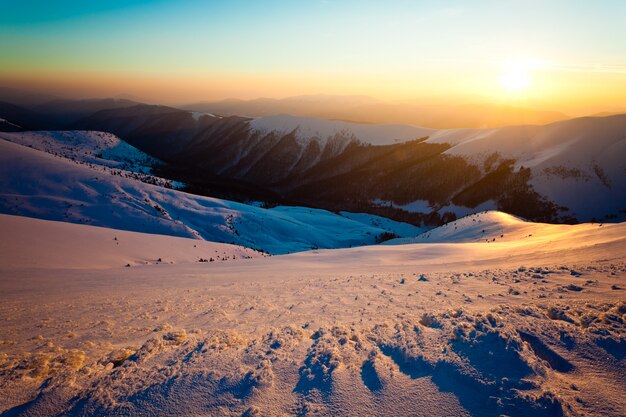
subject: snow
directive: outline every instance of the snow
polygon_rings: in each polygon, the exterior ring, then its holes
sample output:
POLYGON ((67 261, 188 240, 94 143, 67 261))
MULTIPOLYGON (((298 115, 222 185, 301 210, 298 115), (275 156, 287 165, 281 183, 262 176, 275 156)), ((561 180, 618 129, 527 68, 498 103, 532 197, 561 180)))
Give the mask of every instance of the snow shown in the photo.
MULTIPOLYGON (((446 144, 452 145, 444 154, 459 156, 482 168, 486 159, 496 154, 499 162, 509 158, 515 160, 513 169, 530 168, 532 173, 529 183, 543 198, 569 209, 562 214, 584 221, 602 218, 608 214, 617 220, 626 220, 626 194, 620 191, 626 189, 626 169, 622 155, 626 154, 626 115, 603 117, 586 117, 562 121, 541 126, 530 125, 512 126, 489 129, 459 129, 435 130, 406 125, 370 125, 285 115, 256 118, 250 122, 251 128, 265 135, 274 132, 281 134, 295 133, 297 139, 303 144, 311 140, 318 141, 322 147, 331 139, 342 139, 344 147, 350 139, 373 145, 387 145, 428 136, 427 143, 446 144)), ((495 207, 491 201, 477 208, 456 207, 440 208, 437 212, 454 211, 457 216, 495 207)), ((431 212, 427 201, 419 201, 402 206, 393 205, 408 211, 431 212)))
POLYGON ((302 143, 311 140, 316 140, 323 145, 329 140, 335 138, 353 139, 363 143, 375 145, 387 145, 422 138, 430 135, 435 130, 408 125, 394 125, 390 124, 372 125, 304 117, 282 115, 258 117, 250 121, 250 127, 254 130, 263 134, 268 134, 274 132, 284 135, 295 131, 296 136, 302 143))
POLYGON ((446 153, 451 155, 474 156, 488 156, 495 152, 499 153, 503 158, 515 158, 517 166, 539 168, 548 165, 582 166, 608 148, 626 140, 626 115, 610 117, 596 118, 589 117, 568 120, 541 126, 523 125, 489 129, 455 129, 438 131, 429 137, 427 143, 447 143, 453 145, 446 153))
POLYGON ((417 200, 410 203, 403 205, 394 205, 395 207, 400 208, 406 211, 411 212, 415 212, 428 213, 434 210, 431 207, 429 201, 425 200, 417 200))
MULTIPOLYGON (((370 215, 281 206, 269 209, 192 195, 139 181, 122 170, 106 167, 99 159, 66 150, 54 155, 58 140, 38 151, 26 136, 21 144, 0 140, 0 289, 0 413, 8 415, 157 415, 372 415, 539 416, 626 415, 626 223, 559 225, 534 223, 491 209, 419 234, 419 229, 370 215), (307 248, 370 242, 384 230, 413 237, 376 245, 339 249, 320 249, 267 257, 240 245, 265 247, 279 253, 307 248), (215 262, 198 262, 215 255, 215 262), (229 245, 208 240, 239 243, 229 245)), ((579 199, 594 199, 599 186, 623 195, 617 172, 624 154, 617 135, 600 150, 590 146, 578 162, 591 158, 601 163, 611 183, 582 190, 579 199)), ((569 150, 564 141, 540 149, 528 157, 539 165, 556 157, 561 164, 569 150)))
POLYGON ((532 168, 530 184, 540 195, 570 209, 566 214, 586 222, 602 213, 612 213, 619 219, 626 219, 626 195, 622 190, 626 189, 626 171, 622 155, 626 154, 626 114, 607 117, 587 117, 563 121, 541 126, 511 126, 494 129, 458 129, 438 131, 428 138, 427 143, 447 143, 453 146, 444 153, 463 157, 480 165, 484 160, 496 151, 502 159, 515 158, 515 168, 532 168))
POLYGON ((395 202, 380 199, 376 199, 372 201, 373 205, 384 207, 392 207, 401 209, 409 212, 424 213, 429 213, 436 210, 436 208, 433 208, 428 200, 416 200, 412 202, 403 205, 394 203, 395 202))
MULTIPOLYGON (((443 228, 440 234, 447 242, 311 251, 287 255, 206 263, 194 262, 193 255, 174 264, 152 262, 160 248, 167 246, 173 257, 184 256, 192 240, 167 237, 150 249, 139 248, 151 238, 139 234, 1 215, 0 224, 11 232, 0 234, 0 321, 3 327, 0 348, 0 411, 12 415, 307 415, 489 415, 622 415, 626 414, 625 383, 626 305, 623 301, 626 273, 626 223, 559 226, 528 223, 503 213, 489 212, 478 217, 494 233, 517 234, 532 230, 532 236, 522 239, 459 243, 443 228), (128 256, 150 260, 148 265, 116 266, 128 256), (119 237, 119 254, 112 235, 119 237)), ((458 237, 472 240, 477 231, 471 218, 457 222, 458 237)))
POLYGON ((448 212, 451 212, 455 214, 457 218, 463 217, 471 214, 483 211, 490 210, 496 210, 497 206, 495 202, 491 200, 489 200, 480 204, 475 207, 468 207, 460 205, 450 204, 439 208, 438 211, 441 214, 448 212))
POLYGON ((111 133, 92 131, 36 131, 34 132, 0 133, 0 139, 15 143, 85 164, 94 165, 100 165, 108 167, 149 174, 152 168, 162 163, 161 162, 120 139, 111 133))
POLYGON ((415 235, 417 228, 388 221, 378 226, 371 225, 374 220, 369 222, 357 221, 327 211, 297 207, 279 207, 267 209, 229 201, 189 194, 168 188, 139 181, 122 171, 112 170, 102 171, 102 166, 79 164, 63 158, 5 141, 0 141, 0 213, 14 214, 51 220, 65 221, 139 232, 161 234, 235 244, 276 254, 320 248, 348 247, 376 243, 377 236, 390 230, 403 237, 415 235))
POLYGON ((485 211, 466 216, 462 218, 425 232, 416 237, 395 239, 385 242, 385 244, 431 243, 464 242, 518 241, 530 237, 535 229, 540 228, 543 234, 548 230, 552 231, 557 229, 568 230, 580 226, 542 224, 527 222, 520 218, 499 211, 485 211))
POLYGON ((218 262, 238 259, 248 259, 263 256, 260 252, 234 245, 169 236, 131 232, 99 227, 0 214, 0 227, 5 237, 0 247, 0 264, 4 268, 72 268, 87 269, 116 268, 127 265, 131 266, 162 263, 173 264, 196 262, 203 260, 218 262))
POLYGON ((21 128, 22 127, 18 125, 7 120, 3 118, 0 118, 0 123, 2 123, 6 124, 19 128, 21 128))
POLYGON ((191 111, 193 112, 189 112, 194 120, 197 121, 198 121, 203 117, 208 116, 206 117, 218 118, 222 118, 211 113, 201 112, 191 111))
POLYGON ((357 213, 343 212, 338 213, 342 216, 366 225, 384 229, 384 230, 399 236, 412 236, 425 230, 424 228, 419 228, 410 224, 394 221, 384 217, 362 213, 357 213))
POLYGON ((442 214, 449 212, 454 213, 457 218, 466 216, 475 213, 488 210, 496 210, 497 206, 495 202, 491 200, 486 201, 474 207, 467 207, 460 205, 450 204, 443 206, 432 205, 428 200, 418 200, 405 204, 398 204, 388 201, 377 199, 372 201, 372 203, 378 206, 388 206, 404 210, 408 212, 421 213, 428 213, 435 212, 442 214))

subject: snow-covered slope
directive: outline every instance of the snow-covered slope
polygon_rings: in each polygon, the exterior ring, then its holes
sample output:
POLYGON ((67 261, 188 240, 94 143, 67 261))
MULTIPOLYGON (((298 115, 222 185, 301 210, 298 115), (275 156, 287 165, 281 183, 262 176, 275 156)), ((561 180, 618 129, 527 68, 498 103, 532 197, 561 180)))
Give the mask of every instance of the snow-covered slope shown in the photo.
POLYGON ((458 213, 476 212, 475 207, 492 200, 495 208, 537 220, 565 221, 626 220, 626 193, 620 192, 626 184, 626 171, 620 157, 625 150, 626 115, 572 119, 540 126, 511 126, 493 129, 458 129, 436 130, 407 125, 373 125, 286 115, 256 117, 219 117, 160 106, 142 105, 99 112, 76 124, 75 128, 112 132, 145 152, 174 164, 183 169, 193 168, 201 183, 205 173, 256 185, 299 202, 314 197, 316 205, 334 207, 356 201, 362 206, 377 199, 395 202, 398 207, 421 199, 443 215, 442 207, 453 205, 460 206, 458 213))
POLYGON ((200 121, 200 119, 205 117, 216 118, 216 117, 219 118, 219 116, 213 115, 215 114, 204 112, 200 112, 192 111, 188 113, 190 113, 192 117, 196 122, 200 121))
POLYGON ((26 146, 77 162, 92 165, 99 165, 134 172, 149 174, 152 168, 163 163, 157 159, 152 157, 123 141, 114 135, 106 132, 86 131, 34 131, 32 132, 20 132, 10 133, 0 132, 0 139, 26 146))
MULTIPOLYGON (((368 226, 372 226, 377 228, 381 228, 398 236, 409 236, 412 232, 416 230, 414 226, 406 223, 397 222, 384 217, 372 215, 364 213, 352 213, 343 211, 339 214, 354 221, 360 222, 368 226)), ((420 232, 428 228, 419 228, 420 232)))
POLYGON ((218 262, 259 257, 261 253, 244 247, 195 239, 133 232, 90 226, 0 214, 0 265, 4 268, 70 268, 93 269, 152 264, 175 264, 195 262, 218 262))
POLYGON ((0 118, 0 131, 6 131, 8 132, 21 130, 21 126, 18 125, 7 120, 3 118, 0 118))
MULTIPOLYGON (((20 220, 10 233, 35 234, 41 226, 41 238, 0 234, 0 241, 15 259, 40 258, 39 269, 0 263, 0 412, 10 416, 232 415, 241 416, 313 415, 472 416, 626 416, 626 302, 626 224, 584 224, 559 228, 533 224, 533 237, 510 241, 373 246, 208 263, 159 264, 101 269, 68 269, 71 256, 55 259, 57 241, 85 239, 85 246, 111 253, 112 231, 79 226, 0 216, 0 220, 20 220)), ((509 227, 522 222, 500 213, 487 213, 480 220, 509 227)), ((172 253, 185 253, 189 239, 168 240, 172 253)), ((475 234, 473 221, 459 223, 461 237, 475 234)), ((143 244, 143 238, 122 234, 119 245, 143 244)), ((84 260, 75 256, 76 265, 85 266, 84 260)))
POLYGON ((272 132, 279 134, 288 134, 294 132, 296 137, 302 144, 312 140, 318 141, 322 148, 328 140, 340 138, 354 140, 367 144, 376 145, 387 145, 422 138, 432 134, 436 130, 408 125, 378 124, 363 124, 282 114, 280 115, 259 117, 250 121, 250 127, 255 131, 265 134, 272 132))
POLYGON ((372 145, 385 145, 401 143, 427 136, 426 143, 452 145, 444 154, 463 158, 471 164, 485 170, 495 167, 503 160, 514 160, 513 169, 528 168, 532 171, 529 184, 542 197, 558 206, 567 208, 563 215, 583 221, 588 221, 594 218, 626 219, 626 164, 623 157, 626 153, 626 114, 607 117, 586 117, 557 122, 541 126, 528 125, 512 126, 490 129, 461 129, 435 130, 406 125, 370 125, 283 115, 256 118, 249 123, 252 129, 265 135, 271 134, 285 135, 293 132, 302 147, 316 141, 322 149, 329 140, 343 140, 343 145, 336 149, 334 155, 341 153, 350 140, 372 145))
MULTIPOLYGON (((588 224, 576 226, 559 224, 545 224, 529 222, 517 217, 498 211, 486 211, 469 215, 457 220, 425 232, 413 238, 401 238, 389 240, 384 244, 441 243, 484 242, 490 243, 495 242, 519 242, 532 237, 539 233, 548 239, 560 234, 587 228, 588 224)), ((597 227, 604 227, 602 223, 597 227)))
POLYGON ((530 183, 539 194, 559 205, 569 208, 568 214, 580 220, 590 220, 600 212, 611 213, 620 218, 626 217, 626 129, 626 114, 606 117, 587 117, 558 122, 542 126, 515 126, 492 129, 459 129, 438 131, 428 139, 427 143, 446 143, 453 146, 445 154, 461 156, 480 165, 496 152, 502 159, 514 159, 516 167, 530 168, 532 172, 530 183))
POLYGON ((555 164, 580 164, 596 158, 600 155, 626 139, 626 114, 607 117, 586 117, 568 120, 540 126, 528 125, 503 127, 494 129, 457 129, 437 131, 430 136, 427 143, 447 143, 454 146, 445 153, 452 155, 461 155, 469 157, 487 157, 494 153, 498 153, 504 158, 515 158, 518 165, 534 168, 546 163, 555 164))
POLYGON ((26 147, 0 140, 0 213, 12 214, 100 226, 133 231, 203 239, 218 242, 232 243, 273 253, 284 253, 319 248, 345 247, 375 243, 377 236, 387 231, 391 231, 401 236, 411 236, 419 233, 419 229, 408 225, 389 226, 390 222, 379 227, 370 225, 322 210, 279 207, 270 210, 224 200, 197 196, 127 178, 123 171, 98 169, 26 147))

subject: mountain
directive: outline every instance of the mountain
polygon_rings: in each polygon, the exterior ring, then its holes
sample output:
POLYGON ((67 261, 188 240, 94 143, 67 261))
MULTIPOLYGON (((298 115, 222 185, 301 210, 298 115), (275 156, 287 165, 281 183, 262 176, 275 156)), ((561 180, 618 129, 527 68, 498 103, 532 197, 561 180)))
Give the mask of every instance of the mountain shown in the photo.
POLYGON ((3 324, 0 357, 0 412, 4 415, 315 415, 333 416, 343 409, 357 415, 529 415, 547 417, 570 415, 625 415, 626 345, 624 282, 626 275, 626 223, 543 224, 494 210, 483 211, 428 230, 370 214, 261 203, 246 204, 185 193, 178 188, 190 186, 158 175, 187 172, 187 179, 200 182, 208 175, 231 181, 242 178, 286 196, 345 207, 358 204, 395 213, 416 210, 420 221, 453 220, 454 214, 491 205, 547 217, 569 213, 583 217, 608 212, 624 203, 624 116, 576 119, 551 124, 490 129, 435 130, 403 125, 367 125, 282 115, 258 118, 226 117, 158 106, 138 105, 98 111, 77 123, 106 126, 109 132, 84 130, 0 133, 0 319, 3 324), (568 212, 557 206, 557 201, 572 201, 568 212))
POLYGON ((9 121, 5 119, 0 119, 0 131, 9 132, 17 131, 21 131, 22 127, 21 126, 9 121))
MULTIPOLYGON (((529 185, 543 197, 569 209, 568 214, 578 219, 610 218, 614 215, 624 219, 626 204, 626 164, 620 156, 626 154, 626 114, 606 117, 586 117, 540 126, 522 126, 476 131, 440 131, 430 137, 428 143, 445 143, 453 146, 444 153, 453 156, 460 156, 477 164, 490 162, 491 158, 513 161, 512 170, 530 170, 529 185)), ((464 197, 475 198, 476 203, 480 202, 479 190, 472 190, 464 197)))
MULTIPOLYGON (((11 131, 29 129, 54 129, 63 128, 109 132, 161 161, 158 175, 186 184, 188 192, 239 200, 255 199, 281 204, 305 205, 337 211, 363 211, 419 225, 437 225, 459 216, 486 209, 498 209, 533 220, 567 222, 624 219, 626 207, 621 189, 624 183, 624 167, 616 156, 623 152, 624 115, 572 119, 541 125, 521 125, 492 128, 433 129, 403 124, 366 124, 282 114, 258 117, 226 116, 217 113, 183 110, 166 106, 139 104, 127 99, 53 101, 37 105, 32 110, 10 104, 0 105, 0 128, 11 131)), ((366 97, 303 96, 281 101, 285 106, 304 104, 312 106, 328 101, 346 106, 372 104, 376 100, 366 97)))
POLYGON ((76 163, 94 168, 103 167, 107 169, 117 169, 134 173, 149 174, 164 162, 150 156, 109 133, 89 131, 36 131, 30 132, 0 133, 0 139, 44 152, 76 163))
MULTIPOLYGON (((18 92, 11 94, 3 94, 4 90, 0 89, 0 119, 1 118, 19 126, 21 130, 48 130, 65 129, 70 125, 96 112, 107 109, 117 109, 134 106, 139 103, 123 99, 95 99, 75 100, 56 98, 50 100, 51 96, 37 96, 38 100, 29 100, 27 95, 22 101, 13 96, 18 92), (7 101, 1 100, 6 95, 7 101), (40 102, 44 98, 48 100, 40 102)), ((0 131, 12 131, 17 130, 8 125, 6 129, 0 125, 0 131)))
MULTIPOLYGON (((0 131, 16 131, 33 130, 60 129, 65 127, 67 120, 75 121, 70 114, 65 114, 67 103, 76 103, 75 108, 80 108, 82 104, 83 100, 72 100, 64 99, 54 95, 19 89, 7 87, 0 87, 0 118, 5 120, 9 123, 0 123, 0 131), (55 104, 59 104, 58 108, 55 104)), ((78 117, 84 117, 88 114, 83 111, 78 117)))
MULTIPOLYGON (((560 233, 571 233, 577 230, 570 225, 534 223, 499 211, 484 211, 467 216, 425 232, 415 237, 407 238, 398 238, 389 240, 383 243, 389 245, 395 245, 421 243, 505 243, 519 243, 531 240, 537 243, 541 241, 548 242, 560 233)), ((590 226, 578 229, 579 231, 588 230, 590 226)), ((604 227, 602 223, 595 227, 604 227)))
POLYGON ((151 158, 108 134, 97 132, 39 132, 38 136, 29 138, 30 133, 3 133, 0 142, 0 213, 91 225, 138 232, 160 234, 235 244, 276 254, 319 248, 345 247, 377 243, 387 236, 412 236, 422 231, 417 227, 364 214, 360 216, 353 214, 341 215, 318 209, 279 206, 267 209, 262 207, 184 193, 175 189, 177 184, 145 173, 142 168, 153 163, 151 158), (76 142, 82 143, 83 149, 77 152, 73 150, 76 142), (44 150, 32 149, 30 143, 38 143, 44 150), (68 148, 64 153, 59 151, 68 148))
POLYGON ((16 88, 1 86, 0 89, 0 101, 11 103, 20 107, 29 108, 51 101, 61 99, 58 96, 50 94, 16 88))
POLYGON ((0 101, 0 118, 5 121, 0 126, 0 131, 10 131, 33 130, 58 127, 53 123, 44 115, 30 109, 6 102, 0 101))
POLYGON ((59 99, 46 102, 33 107, 32 110, 45 115, 58 126, 65 127, 96 112, 107 109, 121 109, 137 105, 139 103, 125 99, 112 99, 89 99, 77 100, 59 99))
POLYGON ((266 116, 284 113, 289 113, 295 115, 324 118, 324 115, 335 112, 339 114, 340 112, 365 106, 373 106, 385 104, 384 102, 368 96, 348 95, 303 95, 280 99, 270 98, 259 98, 250 100, 234 99, 228 99, 211 102, 202 102, 183 105, 178 107, 185 110, 211 112, 227 116, 238 115, 243 115, 251 117, 266 116))
POLYGON ((427 103, 422 104, 410 103, 391 103, 364 96, 310 95, 278 99, 262 98, 250 100, 229 99, 220 101, 196 103, 180 106, 181 109, 219 114, 224 116, 243 115, 251 117, 268 116, 285 113, 300 116, 328 119, 346 120, 362 123, 391 124, 413 124, 437 129, 497 127, 515 124, 543 124, 565 119, 569 116, 559 112, 536 110, 531 108, 479 103, 459 105, 450 105, 427 103))
POLYGON ((250 118, 190 112, 162 106, 139 105, 127 108, 100 111, 78 122, 74 127, 112 132, 140 149, 169 163, 164 176, 177 175, 181 181, 191 184, 206 176, 240 180, 274 192, 281 197, 304 204, 336 210, 367 211, 407 221, 406 212, 418 212, 409 219, 414 223, 437 224, 450 218, 486 209, 497 209, 537 221, 563 221, 568 222, 626 218, 626 197, 623 192, 626 172, 620 159, 625 145, 626 115, 578 118, 544 125, 525 125, 486 129, 453 129, 437 130, 408 125, 375 125, 283 115, 250 118))

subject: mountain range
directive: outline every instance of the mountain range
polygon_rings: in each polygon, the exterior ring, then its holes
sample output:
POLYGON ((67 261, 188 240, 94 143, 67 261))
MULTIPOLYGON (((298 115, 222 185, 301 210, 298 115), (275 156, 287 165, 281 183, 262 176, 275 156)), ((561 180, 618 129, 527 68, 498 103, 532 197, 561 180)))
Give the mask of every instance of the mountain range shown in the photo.
POLYGON ((365 96, 340 96, 323 94, 288 97, 283 99, 261 98, 250 100, 230 99, 215 101, 186 104, 179 107, 187 110, 214 113, 227 116, 240 115, 255 117, 287 113, 298 116, 351 121, 359 123, 392 124, 413 124, 437 129, 469 127, 496 127, 514 124, 543 124, 569 118, 565 114, 554 111, 548 111, 510 105, 486 104, 477 99, 468 98, 469 104, 456 105, 436 103, 388 102, 365 96))
MULTIPOLYGON (((441 224, 460 216, 484 209, 496 209, 536 221, 570 222, 620 220, 626 218, 626 167, 620 156, 626 152, 626 115, 576 118, 540 125, 521 125, 490 128, 435 129, 403 124, 367 124, 283 114, 254 117, 185 110, 166 106, 141 104, 121 99, 40 103, 29 109, 10 104, 0 105, 0 117, 7 121, 0 128, 7 131, 38 129, 56 130, 64 129, 108 132, 162 162, 156 169, 158 176, 183 183, 189 192, 244 201, 254 199, 271 204, 303 205, 337 211, 368 212, 421 226, 441 224)), ((348 102, 372 103, 367 97, 347 97, 348 102)))

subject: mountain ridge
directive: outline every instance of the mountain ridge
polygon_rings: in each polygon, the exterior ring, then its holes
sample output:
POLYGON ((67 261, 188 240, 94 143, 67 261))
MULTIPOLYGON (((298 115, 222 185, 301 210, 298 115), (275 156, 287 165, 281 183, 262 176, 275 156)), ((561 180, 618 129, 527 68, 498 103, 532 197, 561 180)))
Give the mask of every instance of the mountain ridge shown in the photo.
POLYGON ((624 115, 577 118, 541 125, 519 125, 485 129, 468 128, 436 130, 408 125, 363 124, 283 114, 255 118, 186 111, 167 106, 139 104, 125 100, 95 101, 92 108, 82 110, 91 114, 65 126, 70 129, 106 131, 116 135, 134 146, 166 163, 160 175, 188 184, 188 191, 209 195, 224 191, 229 196, 226 184, 233 184, 243 198, 253 194, 276 202, 285 201, 333 210, 365 211, 419 224, 439 224, 458 214, 485 205, 538 221, 569 222, 625 218, 626 203, 619 190, 624 184, 623 166, 615 156, 623 152, 626 119, 624 115), (429 206, 429 212, 407 213, 403 206, 429 206), (581 189, 594 197, 583 202, 575 197, 581 189), (447 211, 452 206, 462 208, 447 211))

